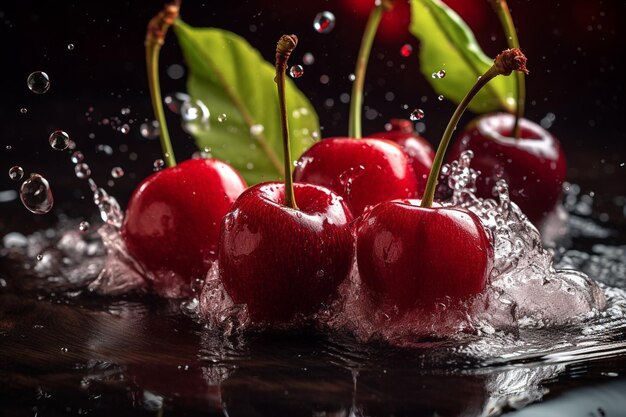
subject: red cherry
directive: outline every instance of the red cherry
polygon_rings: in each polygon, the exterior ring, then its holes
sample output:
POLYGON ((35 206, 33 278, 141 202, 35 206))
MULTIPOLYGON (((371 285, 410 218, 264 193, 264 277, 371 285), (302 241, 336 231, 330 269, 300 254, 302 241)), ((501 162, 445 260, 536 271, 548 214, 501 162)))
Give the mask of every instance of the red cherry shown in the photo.
POLYGON ((482 116, 471 122, 455 141, 449 153, 448 161, 456 160, 462 151, 472 150, 474 154, 471 166, 481 172, 477 182, 477 194, 482 197, 493 197, 492 189, 498 179, 503 178, 508 182, 511 199, 516 203, 535 225, 539 226, 546 215, 553 211, 562 194, 562 185, 566 175, 566 160, 559 142, 554 136, 540 126, 526 119, 520 119, 520 139, 512 137, 514 115, 500 113, 482 116))
POLYGON ((179 296, 188 295, 193 279, 203 277, 207 272, 212 261, 216 260, 220 224, 223 216, 227 213, 235 199, 245 190, 246 184, 239 174, 230 166, 216 159, 192 159, 151 175, 138 186, 130 199, 122 228, 122 235, 130 254, 155 276, 154 286, 157 292, 175 294, 179 296))
POLYGON ((427 140, 415 132, 411 121, 404 119, 390 119, 391 130, 372 134, 366 137, 390 140, 401 146, 407 154, 418 181, 419 187, 419 197, 423 192, 435 155, 433 148, 427 140))
POLYGON ((252 187, 242 194, 233 205, 232 210, 224 219, 221 230, 219 252, 220 275, 225 289, 236 304, 247 304, 249 314, 253 322, 288 322, 297 316, 313 313, 332 297, 340 283, 347 277, 351 266, 354 240, 349 227, 352 216, 341 198, 329 190, 310 184, 293 184, 298 210, 284 206, 285 188, 284 183, 263 183, 252 187))
POLYGON ((389 307, 398 307, 399 313, 416 307, 431 310, 437 301, 444 301, 448 298, 455 301, 467 298, 484 290, 492 268, 493 260, 493 248, 492 241, 476 215, 459 209, 438 207, 422 208, 416 200, 387 202, 377 205, 362 218, 357 229, 357 256, 358 270, 364 285, 371 289, 374 297, 389 307))
POLYGON ((323 186, 337 193, 345 199, 355 216, 360 215, 366 207, 384 201, 400 198, 412 198, 418 196, 418 183, 406 153, 394 142, 376 139, 328 138, 317 143, 307 150, 299 159, 294 172, 294 180, 323 186))

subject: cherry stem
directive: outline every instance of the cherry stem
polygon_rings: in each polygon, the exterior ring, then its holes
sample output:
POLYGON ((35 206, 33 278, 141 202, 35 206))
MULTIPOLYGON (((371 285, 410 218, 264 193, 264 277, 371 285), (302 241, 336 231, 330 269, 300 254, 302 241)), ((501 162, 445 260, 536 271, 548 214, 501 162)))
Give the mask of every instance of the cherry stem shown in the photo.
POLYGON ((297 45, 298 39, 296 35, 283 35, 279 40, 276 47, 276 73, 275 80, 277 87, 280 110, 283 142, 283 150, 285 181, 285 205, 290 208, 297 209, 294 193, 291 152, 290 148, 289 131, 285 95, 286 73, 289 57, 297 45))
MULTIPOLYGON (((506 0, 489 0, 492 6, 499 18, 507 39, 507 44, 510 49, 520 48, 519 41, 512 17, 508 6, 506 0)), ((513 137, 517 139, 520 137, 520 120, 524 117, 525 107, 526 90, 525 85, 525 74, 522 72, 516 72, 516 98, 517 98, 514 124, 513 129, 513 137)))
POLYGON ((155 117, 159 125, 159 132, 160 142, 164 159, 168 167, 176 166, 176 162, 168 130, 163 107, 162 100, 159 77, 159 58, 161 47, 164 43, 165 37, 169 28, 178 17, 180 9, 180 0, 176 0, 165 5, 164 9, 151 19, 148 25, 145 42, 147 71, 150 94, 153 109, 155 117))
POLYGON ((361 120, 362 116, 363 90, 367 66, 372 46, 383 12, 390 10, 393 6, 394 0, 379 0, 376 3, 369 16, 361 42, 354 73, 354 78, 351 96, 349 119, 349 137, 360 139, 362 136, 361 120))
POLYGON ((443 163, 444 157, 452 136, 462 115, 473 98, 489 81, 499 75, 510 75, 512 71, 517 71, 527 73, 526 64, 526 58, 519 49, 515 48, 504 51, 495 58, 494 63, 476 82, 457 107, 445 130, 436 153, 427 181, 426 187, 420 207, 429 208, 433 205, 435 191, 439 174, 443 163))

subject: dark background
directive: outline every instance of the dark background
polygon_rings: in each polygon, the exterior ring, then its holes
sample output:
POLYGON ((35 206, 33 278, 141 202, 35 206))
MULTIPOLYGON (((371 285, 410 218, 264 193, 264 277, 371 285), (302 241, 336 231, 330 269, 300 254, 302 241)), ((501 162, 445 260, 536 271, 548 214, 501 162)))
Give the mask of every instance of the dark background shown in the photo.
MULTIPOLYGON (((87 183, 76 178, 67 153, 51 150, 47 138, 53 129, 66 130, 86 157, 97 183, 106 186, 112 166, 122 166, 127 174, 106 188, 124 204, 133 188, 152 171, 152 162, 161 156, 158 142, 141 139, 139 124, 152 117, 146 82, 143 43, 147 21, 162 7, 162 1, 132 1, 80 2, 11 1, 0 4, 0 55, 2 59, 0 83, 0 191, 19 188, 19 183, 11 181, 6 173, 12 165, 21 165, 27 174, 38 171, 49 179, 56 198, 56 213, 62 211, 74 217, 91 218, 94 214, 87 183), (26 86, 26 77, 35 70, 47 71, 53 86, 45 95, 34 95, 26 86), (115 151, 111 156, 95 151, 99 144, 108 144, 115 151), (127 122, 131 131, 125 135, 115 128, 127 122), (132 110, 129 115, 121 115, 122 107, 132 110)), ((626 136, 624 132, 625 88, 626 4, 623 0, 591 1, 509 0, 509 4, 519 30, 521 44, 529 60, 527 117, 538 122, 550 112, 557 116, 550 130, 562 141, 569 162, 568 177, 586 192, 594 192, 600 203, 609 201, 622 206, 626 189, 626 136)), ((243 35, 271 61, 276 40, 282 33, 297 33, 301 43, 291 62, 299 63, 303 54, 311 51, 316 60, 296 83, 309 96, 319 113, 324 136, 347 134, 348 105, 340 101, 341 94, 350 92, 354 61, 371 0, 310 1, 306 2, 260 0, 222 2, 185 0, 182 9, 182 18, 192 25, 221 27, 243 35), (328 9, 337 16, 336 28, 329 34, 317 34, 311 26, 315 14, 328 9), (331 78, 328 84, 319 83, 321 74, 331 78)), ((364 119, 364 133, 380 131, 390 117, 407 117, 413 108, 425 109, 425 136, 435 145, 453 110, 453 104, 436 100, 437 95, 419 72, 418 43, 408 32, 408 6, 401 4, 383 21, 381 32, 374 45, 366 83, 365 106, 380 112, 374 120, 364 119), (401 57, 399 50, 407 42, 416 50, 409 58, 401 57), (395 97, 390 101, 384 97, 391 91, 395 97)), ((484 50, 492 57, 506 46, 497 18, 485 0, 449 0, 450 4, 468 21, 484 50)), ((18 200, 0 203, 0 231, 35 229, 57 217, 52 214, 38 217, 27 212, 18 200)), ((174 34, 169 35, 161 56, 162 93, 185 91, 185 78, 173 79, 166 74, 169 66, 183 63, 174 34)), ((182 130, 177 116, 166 110, 178 160, 187 159, 195 149, 192 140, 182 130)))

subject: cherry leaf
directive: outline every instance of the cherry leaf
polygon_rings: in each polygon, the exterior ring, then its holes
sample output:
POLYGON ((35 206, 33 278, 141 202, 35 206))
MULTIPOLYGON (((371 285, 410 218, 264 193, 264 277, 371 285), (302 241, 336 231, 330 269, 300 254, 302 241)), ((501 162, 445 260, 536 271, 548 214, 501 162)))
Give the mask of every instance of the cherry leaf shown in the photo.
MULTIPOLYGON (((483 52, 471 30, 458 14, 440 0, 411 0, 411 19, 410 32, 422 42, 419 54, 421 71, 437 93, 458 104, 480 76, 493 64, 493 60, 483 52), (441 70, 445 70, 445 78, 432 77, 441 70)), ((470 110, 477 113, 491 112, 503 109, 510 112, 515 111, 515 77, 497 77, 488 83, 476 96, 469 105, 470 110)))
MULTIPOLYGON (((234 166, 250 185, 283 178, 281 125, 274 66, 264 60, 260 53, 243 38, 229 31, 213 28, 193 28, 179 19, 173 25, 188 68, 187 89, 193 100, 201 100, 211 112, 210 127, 192 125, 190 131, 200 149, 210 148, 210 154, 234 166)), ((286 95, 292 154, 294 161, 319 137, 319 124, 317 115, 312 105, 291 79, 287 79, 286 95)), ((276 45, 267 45, 271 50, 276 45)))

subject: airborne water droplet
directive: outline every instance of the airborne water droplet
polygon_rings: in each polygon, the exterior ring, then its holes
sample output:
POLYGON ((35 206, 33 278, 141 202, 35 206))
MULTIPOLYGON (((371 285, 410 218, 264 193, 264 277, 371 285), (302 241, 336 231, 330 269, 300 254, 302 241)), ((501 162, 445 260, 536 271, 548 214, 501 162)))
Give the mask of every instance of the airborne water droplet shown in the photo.
POLYGON ((20 109, 20 111, 22 114, 26 114, 28 111, 28 109, 24 107, 20 109))
POLYGON ((156 171, 160 171, 165 165, 165 161, 164 163, 163 159, 158 159, 154 161, 153 166, 153 170, 156 171))
POLYGON ((50 86, 50 81, 48 76, 45 72, 41 71, 37 71, 30 74, 27 79, 27 83, 28 87, 33 93, 38 94, 44 94, 49 90, 50 86))
POLYGON ((264 130, 264 126, 261 124, 255 124, 250 127, 250 134, 254 136, 258 136, 262 134, 264 130))
POLYGON ((154 120, 152 121, 141 124, 140 129, 140 133, 143 138, 148 139, 154 139, 158 137, 159 135, 159 125, 158 121, 154 120))
POLYGON ((191 134, 197 133, 210 127, 209 120, 210 116, 210 112, 207 106, 201 100, 193 100, 184 102, 180 110, 184 130, 191 134))
POLYGON ((299 78, 304 74, 304 70, 302 66, 300 65, 294 65, 289 69, 289 73, 292 78, 299 78))
POLYGON ((65 132, 61 130, 55 130, 49 137, 49 141, 50 145, 53 149, 61 151, 67 149, 69 145, 70 139, 69 135, 65 132))
POLYGON ((82 162, 84 160, 84 156, 82 152, 80 151, 76 151, 72 153, 71 157, 71 161, 75 164, 82 162))
POLYGON ((86 221, 82 221, 79 225, 79 230, 84 233, 88 231, 90 227, 90 223, 86 221))
POLYGON ((32 173, 28 179, 23 182, 20 188, 20 198, 24 206, 33 213, 38 214, 44 214, 49 212, 53 206, 53 195, 48 181, 42 176, 36 173, 32 173))
POLYGON ((329 11, 324 11, 317 14, 314 19, 313 26, 316 32, 324 34, 328 33, 332 31, 335 25, 335 18, 334 14, 329 11))
POLYGON ((71 43, 67 45, 67 49, 70 51, 74 50, 75 47, 74 44, 71 43))
POLYGON ((304 64, 308 66, 314 64, 315 60, 315 58, 313 54, 308 52, 304 54, 302 60, 304 64))
POLYGON ((443 95, 439 95, 438 98, 439 101, 443 101, 444 100, 444 96, 443 95))
POLYGON ((218 116, 218 122, 222 123, 223 122, 227 119, 227 115, 224 113, 223 113, 218 116))
POLYGON ((124 172, 122 168, 120 167, 113 167, 111 171, 111 176, 116 179, 124 176, 124 172))
POLYGON ((91 173, 90 167, 85 163, 78 163, 75 167, 75 174, 77 178, 82 179, 86 179, 90 177, 91 173))
POLYGON ((168 95, 164 99, 164 101, 167 106, 169 110, 176 114, 180 114, 182 105, 186 102, 190 101, 191 97, 184 93, 179 92, 168 95))
POLYGON ((441 79, 445 77, 446 75, 446 71, 442 69, 434 73, 432 73, 432 78, 437 79, 441 79))
POLYGON ((406 44, 402 46, 400 52, 403 57, 408 57, 412 54, 413 50, 413 48, 410 44, 406 44))
POLYGON ((120 128, 120 132, 124 134, 128 134, 130 132, 130 128, 128 124, 123 124, 120 128))
POLYGON ((410 119, 413 121, 417 121, 423 119, 425 115, 424 111, 421 109, 416 109, 412 111, 410 115, 410 119))
POLYGON ((23 168, 19 166, 13 166, 8 171, 10 179, 17 181, 21 180, 23 178, 24 172, 23 168))

